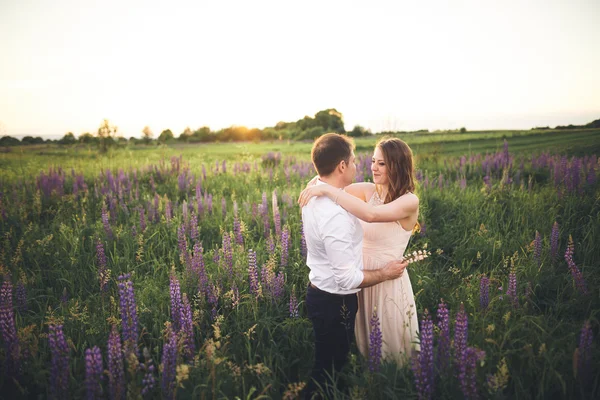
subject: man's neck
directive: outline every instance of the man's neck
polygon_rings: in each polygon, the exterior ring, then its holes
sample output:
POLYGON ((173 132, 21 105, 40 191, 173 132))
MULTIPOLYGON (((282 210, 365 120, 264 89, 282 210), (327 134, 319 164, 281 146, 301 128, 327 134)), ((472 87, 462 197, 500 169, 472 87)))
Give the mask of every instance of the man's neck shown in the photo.
POLYGON ((334 176, 330 176, 323 177, 325 176, 320 176, 319 179, 321 181, 337 188, 342 188, 346 186, 342 178, 340 177, 334 176))

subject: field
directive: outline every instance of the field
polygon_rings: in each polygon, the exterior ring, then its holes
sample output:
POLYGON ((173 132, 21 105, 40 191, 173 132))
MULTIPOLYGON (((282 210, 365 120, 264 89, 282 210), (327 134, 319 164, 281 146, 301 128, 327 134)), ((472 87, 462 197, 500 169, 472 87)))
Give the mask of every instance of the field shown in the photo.
MULTIPOLYGON (((92 147, 28 146, 0 152, 0 273, 3 277, 0 295, 0 398, 186 398, 292 399, 309 376, 313 359, 312 328, 303 304, 308 278, 297 195, 314 173, 310 161, 310 142, 277 142, 125 147, 101 155, 92 147)), ((599 175, 600 130, 540 131, 403 134, 416 155, 421 231, 410 240, 409 251, 426 248, 433 254, 408 269, 422 326, 422 356, 402 366, 363 358, 355 351, 342 377, 348 384, 347 392, 335 391, 336 398, 370 399, 417 398, 473 398, 512 399, 596 398, 600 397, 600 350, 597 339, 600 327, 600 194, 599 175)), ((376 138, 356 139, 359 166, 356 180, 370 180, 370 157, 376 138)))

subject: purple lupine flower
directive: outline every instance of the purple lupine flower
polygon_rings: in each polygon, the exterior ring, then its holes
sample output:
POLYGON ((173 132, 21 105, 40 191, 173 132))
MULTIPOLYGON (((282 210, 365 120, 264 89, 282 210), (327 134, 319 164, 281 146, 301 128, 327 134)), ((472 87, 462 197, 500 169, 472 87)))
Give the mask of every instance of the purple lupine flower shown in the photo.
POLYGON ((226 217, 227 210, 226 207, 226 201, 225 197, 222 197, 221 203, 222 215, 223 219, 227 218, 226 217))
POLYGON ((60 399, 64 399, 68 397, 69 365, 69 348, 63 332, 63 325, 50 325, 48 337, 51 356, 51 371, 50 390, 54 398, 60 399))
POLYGON ((290 241, 289 234, 289 228, 286 224, 286 227, 285 225, 281 234, 281 260, 280 265, 283 267, 287 266, 288 262, 289 242, 290 241))
POLYGON ((199 238, 198 220, 197 216, 194 211, 191 212, 190 221, 190 236, 192 240, 193 241, 197 240, 198 236, 199 238))
POLYGON ((279 299, 283 296, 284 292, 285 282, 285 276, 283 272, 284 271, 279 271, 273 280, 271 291, 272 296, 274 300, 279 299))
POLYGON ((289 306, 290 317, 293 318, 297 318, 299 317, 298 302, 295 294, 293 290, 292 291, 290 295, 289 306))
POLYGON ((5 277, 4 281, 0 290, 0 333, 4 344, 7 363, 7 372, 12 376, 17 376, 20 368, 19 362, 20 354, 19 345, 13 309, 12 294, 13 287, 8 277, 5 277))
POLYGON ((103 372, 103 365, 101 351, 96 345, 95 347, 86 349, 85 354, 85 362, 86 376, 85 380, 86 390, 86 399, 91 400, 102 399, 102 389, 101 385, 103 372))
POLYGON ((594 186, 596 182, 596 178, 595 163, 591 162, 590 163, 589 168, 587 172, 586 182, 588 186, 592 187, 594 186))
POLYGON ((437 325, 439 330, 438 353, 438 365, 440 365, 440 369, 445 370, 449 366, 450 356, 450 336, 449 313, 446 303, 442 300, 438 306, 437 315, 437 325))
POLYGON ((509 279, 508 288, 506 294, 510 300, 514 307, 518 307, 517 284, 516 276, 516 272, 514 268, 512 268, 509 274, 509 279))
POLYGON ((369 369, 371 372, 375 372, 379 370, 381 362, 382 356, 382 333, 380 327, 380 321, 375 308, 372 315, 370 322, 370 329, 369 342, 368 357, 369 369))
POLYGON ((113 235, 109 220, 106 204, 103 204, 101 213, 101 217, 106 236, 110 241, 113 237, 113 235))
POLYGON ((152 358, 151 360, 150 354, 147 348, 144 348, 143 352, 145 359, 145 363, 139 365, 144 373, 144 376, 142 380, 142 388, 141 393, 143 397, 149 396, 156 383, 156 380, 154 376, 155 367, 152 363, 152 358))
POLYGON ((107 267, 107 261, 104 249, 103 243, 97 238, 96 251, 96 255, 98 266, 98 274, 100 286, 100 289, 102 293, 106 292, 110 277, 109 278, 109 273, 107 267))
POLYGON ((188 246, 185 231, 185 225, 180 225, 178 229, 178 246, 180 258, 180 262, 187 268, 189 268, 191 262, 188 250, 188 246))
POLYGON ((267 246, 269 253, 269 254, 273 254, 275 251, 275 243, 273 237, 269 234, 267 238, 267 246))
POLYGON ((184 352, 189 361, 193 358, 195 350, 194 335, 193 327, 191 306, 186 294, 183 294, 182 309, 181 307, 180 322, 181 330, 185 336, 185 348, 184 352))
POLYGON ((584 323, 581 331, 578 350, 577 367, 576 375, 584 388, 588 387, 591 381, 592 373, 592 352, 593 334, 589 320, 584 323))
POLYGON ((482 310, 488 309, 487 308, 489 304, 489 278, 485 275, 484 274, 481 278, 480 283, 480 306, 482 310))
POLYGON ((420 236, 422 237, 426 235, 426 224, 424 221, 420 223, 420 236))
POLYGON ((177 278, 173 274, 170 277, 170 289, 171 311, 171 317, 176 333, 181 329, 180 320, 181 322, 181 314, 182 304, 181 295, 180 284, 177 278))
POLYGON ((137 229, 135 223, 134 223, 131 228, 131 234, 133 238, 136 238, 137 236, 137 229))
POLYGON ((569 236, 569 240, 566 252, 565 253, 565 259, 567 262, 569 270, 575 282, 577 288, 583 295, 588 293, 587 285, 584 278, 579 269, 576 265, 573 259, 574 248, 574 244, 571 236, 569 236))
POLYGON ((256 253, 251 248, 248 252, 248 268, 249 284, 251 293, 256 296, 260 296, 261 290, 259 279, 256 261, 256 253))
POLYGON ((307 246, 305 237, 304 233, 303 224, 301 220, 300 228, 300 232, 301 236, 300 241, 300 252, 303 260, 306 261, 307 255, 307 246))
MULTIPOLYGON (((205 202, 207 205, 208 212, 212 215, 213 211, 213 198, 212 194, 208 194, 205 202)), ((206 196, 206 193, 205 194, 206 196)))
POLYGON ((233 250, 230 233, 224 231, 222 238, 222 246, 224 258, 228 273, 230 278, 233 278, 233 250))
POLYGON ((186 176, 185 172, 183 172, 178 175, 178 188, 180 192, 186 192, 187 190, 187 183, 186 176))
POLYGON ((421 352, 413 357, 411 366, 415 376, 415 381, 419 399, 431 399, 434 389, 434 375, 433 352, 433 323, 427 310, 426 310, 420 324, 420 334, 421 338, 420 342, 421 352))
POLYGON ((121 315, 122 321, 123 341, 126 355, 133 351, 137 356, 138 322, 136 304, 133 285, 130 279, 130 274, 118 276, 119 283, 118 286, 119 290, 121 315))
POLYGON ((240 221, 238 216, 236 216, 235 215, 233 224, 234 232, 235 242, 240 245, 243 245, 244 242, 242 233, 240 221))
POLYGON ((162 355, 162 375, 161 384, 163 397, 164 399, 175 400, 176 388, 177 388, 175 379, 176 377, 177 349, 177 338, 175 332, 169 327, 167 330, 162 355))
POLYGON ((467 347, 468 331, 468 318, 464 308, 464 304, 461 303, 460 309, 456 317, 455 328, 455 337, 454 341, 455 355, 455 362, 457 366, 463 365, 465 361, 465 351, 467 347))
POLYGON ((117 199, 113 197, 110 195, 109 209, 110 217, 110 222, 115 223, 117 219, 117 213, 118 215, 117 208, 117 199))
POLYGON ((477 389, 476 372, 477 363, 485 358, 485 352, 481 350, 472 347, 468 347, 465 351, 465 362, 459 366, 459 381, 462 392, 466 399, 475 399, 479 398, 477 389))
POLYGON ((16 295, 17 307, 20 312, 23 312, 27 310, 27 295, 25 286, 23 282, 21 281, 20 280, 17 284, 16 291, 16 295))
POLYGON ((113 325, 110 332, 108 342, 108 365, 109 387, 109 397, 114 400, 120 399, 124 399, 126 394, 125 387, 125 383, 123 359, 123 354, 120 339, 116 325, 113 325))
POLYGON ((581 187, 580 188, 581 182, 580 176, 581 172, 581 159, 577 157, 574 157, 572 161, 571 170, 571 174, 570 178, 571 188, 570 188, 572 192, 580 191, 581 187))
POLYGON ((557 260, 558 256, 559 232, 559 226, 557 222, 555 221, 552 228, 551 236, 550 240, 551 248, 551 256, 554 263, 557 260))
POLYGON ((542 241, 541 234, 537 231, 536 231, 534 242, 534 258, 537 263, 538 267, 541 263, 542 241))

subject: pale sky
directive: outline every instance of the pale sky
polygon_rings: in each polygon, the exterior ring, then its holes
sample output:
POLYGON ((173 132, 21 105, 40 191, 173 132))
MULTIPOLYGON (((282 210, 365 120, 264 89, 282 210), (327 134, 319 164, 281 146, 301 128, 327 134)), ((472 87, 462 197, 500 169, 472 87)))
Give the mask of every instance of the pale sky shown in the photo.
POLYGON ((205 125, 214 130, 234 125, 263 128, 284 121, 294 121, 330 107, 343 113, 347 131, 357 123, 374 131, 428 129, 528 129, 534 126, 587 123, 600 117, 600 0, 356 1, 216 0, 172 1, 0 0, 0 135, 60 137, 70 130, 77 135, 87 131, 94 133, 104 118, 110 119, 125 137, 138 136, 148 124, 156 135, 168 127, 178 136, 187 125, 194 129, 205 125))

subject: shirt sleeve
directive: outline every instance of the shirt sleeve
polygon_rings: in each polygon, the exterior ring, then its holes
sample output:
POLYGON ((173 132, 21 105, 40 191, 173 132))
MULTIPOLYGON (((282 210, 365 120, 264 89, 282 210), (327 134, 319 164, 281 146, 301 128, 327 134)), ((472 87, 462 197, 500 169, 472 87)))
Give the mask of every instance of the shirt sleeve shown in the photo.
POLYGON ((362 263, 362 259, 358 260, 360 254, 356 252, 355 245, 353 241, 356 227, 349 217, 340 212, 337 212, 321 224, 321 231, 327 256, 332 266, 332 271, 337 285, 343 290, 349 290, 357 288, 363 281, 364 275, 360 267, 362 263))

